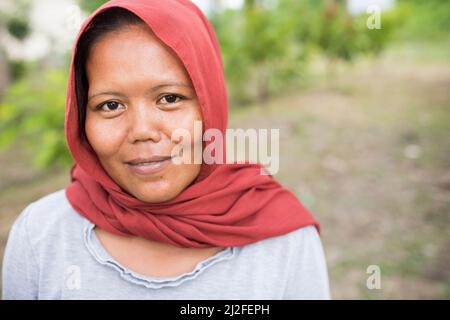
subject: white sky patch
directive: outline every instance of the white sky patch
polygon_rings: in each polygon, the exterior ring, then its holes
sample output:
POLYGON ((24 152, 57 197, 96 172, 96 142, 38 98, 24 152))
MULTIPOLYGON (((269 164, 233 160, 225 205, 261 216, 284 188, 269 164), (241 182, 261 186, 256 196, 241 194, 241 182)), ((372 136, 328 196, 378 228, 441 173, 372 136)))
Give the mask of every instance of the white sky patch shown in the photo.
POLYGON ((209 13, 212 10, 211 1, 207 0, 190 0, 193 2, 205 13, 209 13))
POLYGON ((244 4, 244 0, 227 0, 229 1, 225 1, 228 8, 235 9, 240 9, 244 4))
POLYGON ((238 9, 242 8, 244 4, 244 0, 190 0, 193 2, 206 14, 208 14, 213 10, 219 10, 228 8, 231 9, 238 9))
POLYGON ((9 56, 16 59, 33 60, 41 58, 48 54, 50 50, 54 50, 58 52, 65 52, 70 49, 75 38, 78 30, 76 26, 80 26, 84 17, 80 10, 76 11, 78 7, 75 0, 41 0, 32 3, 29 14, 31 32, 25 40, 19 41, 10 37, 5 37, 6 47, 9 56))
POLYGON ((348 10, 352 15, 365 14, 368 7, 375 5, 379 7, 382 11, 390 9, 394 7, 395 5, 395 0, 348 0, 348 4, 347 6, 348 10))

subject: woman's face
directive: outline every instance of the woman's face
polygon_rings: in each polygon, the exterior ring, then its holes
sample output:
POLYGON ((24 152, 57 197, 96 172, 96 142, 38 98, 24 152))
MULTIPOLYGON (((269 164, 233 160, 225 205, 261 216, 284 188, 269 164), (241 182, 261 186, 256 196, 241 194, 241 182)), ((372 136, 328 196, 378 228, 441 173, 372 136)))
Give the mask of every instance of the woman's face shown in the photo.
POLYGON ((146 25, 124 27, 119 31, 104 34, 92 47, 86 65, 89 87, 85 129, 89 142, 97 154, 103 167, 114 181, 130 194, 143 201, 152 202, 159 202, 172 199, 191 183, 199 173, 201 164, 173 164, 170 159, 171 153, 176 141, 172 141, 171 136, 175 129, 182 128, 191 133, 191 155, 194 144, 194 121, 202 121, 201 111, 194 88, 184 67, 176 55, 158 40, 146 25))

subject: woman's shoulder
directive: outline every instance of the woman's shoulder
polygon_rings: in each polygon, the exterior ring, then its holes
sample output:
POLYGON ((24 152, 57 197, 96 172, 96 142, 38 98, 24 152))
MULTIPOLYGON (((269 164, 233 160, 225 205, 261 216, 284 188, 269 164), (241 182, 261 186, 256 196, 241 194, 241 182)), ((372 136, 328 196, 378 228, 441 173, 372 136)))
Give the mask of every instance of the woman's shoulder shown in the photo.
POLYGON ((305 261, 307 255, 319 256, 323 255, 323 249, 321 239, 319 233, 314 225, 307 225, 302 227, 292 230, 284 234, 267 238, 241 247, 248 257, 256 259, 266 259, 268 263, 277 263, 281 264, 296 263, 300 261, 305 261))
POLYGON ((283 299, 330 299, 330 292, 326 258, 321 239, 317 228, 313 225, 308 225, 296 229, 284 234, 261 241, 258 249, 260 257, 264 257, 264 264, 270 266, 275 266, 274 270, 278 270, 275 277, 279 280, 284 279, 283 283, 286 283, 283 299), (263 249, 266 254, 263 254, 263 249))
POLYGON ((321 244, 320 237, 316 227, 313 225, 307 225, 302 227, 301 227, 280 235, 272 237, 250 244, 250 246, 259 247, 272 247, 273 249, 278 248, 285 248, 282 250, 286 253, 289 248, 296 251, 301 247, 316 244, 321 244))
POLYGON ((302 240, 311 240, 315 241, 319 240, 320 242, 320 238, 319 233, 315 225, 306 225, 280 236, 281 237, 283 237, 288 241, 295 243, 297 243, 302 240))
MULTIPOLYGON (((58 278, 57 273, 65 269, 60 266, 65 261, 61 258, 66 256, 63 251, 67 249, 67 244, 80 243, 82 238, 83 218, 72 208, 65 195, 65 188, 46 195, 27 205, 18 216, 10 229, 5 249, 2 270, 2 284, 3 297, 7 299, 36 299, 38 295, 40 282, 40 270, 47 268, 48 273, 42 276, 52 275, 58 278), (53 268, 50 272, 49 267, 53 268)), ((77 247, 71 245, 71 253, 73 254, 77 247)), ((55 284, 49 281, 50 286, 55 284)))
POLYGON ((44 196, 27 205, 18 216, 13 224, 10 233, 15 230, 20 234, 26 235, 29 241, 33 243, 39 242, 43 240, 58 236, 71 229, 75 230, 76 226, 81 225, 84 219, 81 215, 77 214, 70 204, 65 193, 65 189, 61 189, 44 196))

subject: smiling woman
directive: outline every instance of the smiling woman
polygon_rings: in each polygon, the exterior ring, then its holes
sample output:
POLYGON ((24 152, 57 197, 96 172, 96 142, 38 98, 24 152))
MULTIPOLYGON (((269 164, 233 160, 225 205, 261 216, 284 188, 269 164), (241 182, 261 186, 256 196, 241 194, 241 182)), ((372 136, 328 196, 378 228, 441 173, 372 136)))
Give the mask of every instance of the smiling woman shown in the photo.
MULTIPOLYGON (((197 7, 188 0, 146 1, 111 0, 91 15, 81 29, 75 44, 68 85, 65 126, 68 146, 75 162, 71 170, 71 183, 65 188, 33 202, 21 214, 11 230, 4 259, 3 298, 60 299, 292 299, 329 298, 328 276, 319 234, 319 224, 291 192, 281 186, 272 176, 261 174, 261 165, 246 163, 174 163, 172 150, 178 142, 172 139, 173 132, 180 129, 193 131, 195 122, 202 122, 204 130, 215 129, 224 134, 227 127, 227 97, 219 46, 210 23, 197 7)), ((191 134, 190 146, 194 149, 197 135, 191 134)), ((202 149, 211 141, 201 141, 202 149)))

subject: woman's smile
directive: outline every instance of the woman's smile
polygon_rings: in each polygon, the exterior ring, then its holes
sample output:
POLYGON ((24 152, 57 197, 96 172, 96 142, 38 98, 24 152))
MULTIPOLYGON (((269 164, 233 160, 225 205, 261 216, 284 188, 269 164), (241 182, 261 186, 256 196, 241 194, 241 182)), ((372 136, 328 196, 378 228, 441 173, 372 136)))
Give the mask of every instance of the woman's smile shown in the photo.
POLYGON ((158 173, 168 166, 169 166, 173 158, 169 156, 154 156, 149 158, 138 158, 128 161, 124 162, 127 167, 132 173, 140 175, 148 175, 158 173))

